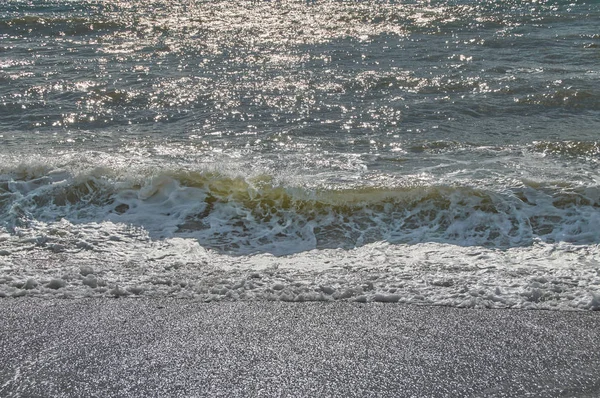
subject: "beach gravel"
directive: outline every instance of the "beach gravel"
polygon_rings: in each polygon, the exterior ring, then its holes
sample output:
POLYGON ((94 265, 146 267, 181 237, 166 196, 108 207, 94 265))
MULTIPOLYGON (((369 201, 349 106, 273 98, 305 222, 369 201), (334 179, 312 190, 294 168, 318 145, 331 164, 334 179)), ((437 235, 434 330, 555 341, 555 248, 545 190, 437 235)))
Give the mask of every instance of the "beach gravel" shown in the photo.
POLYGON ((553 397, 600 397, 600 346, 598 342, 600 312, 584 312, 462 309, 381 303, 304 303, 258 302, 204 303, 190 300, 124 299, 0 299, 0 397, 34 397, 51 396, 74 397, 190 397, 195 396, 218 397, 553 397))

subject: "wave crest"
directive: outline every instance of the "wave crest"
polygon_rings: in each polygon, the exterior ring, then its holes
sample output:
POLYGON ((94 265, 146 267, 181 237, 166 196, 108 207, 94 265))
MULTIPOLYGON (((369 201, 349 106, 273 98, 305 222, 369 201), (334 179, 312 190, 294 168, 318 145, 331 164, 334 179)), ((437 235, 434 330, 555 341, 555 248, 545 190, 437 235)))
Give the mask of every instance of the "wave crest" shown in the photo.
POLYGON ((565 241, 580 243, 600 242, 600 233, 595 226, 600 222, 600 188, 583 188, 563 187, 532 183, 499 192, 482 188, 446 185, 417 185, 385 188, 359 187, 344 189, 312 189, 278 184, 270 175, 259 175, 254 177, 228 176, 218 172, 167 171, 143 178, 115 179, 113 173, 97 171, 74 177, 66 173, 50 173, 41 176, 24 173, 4 177, 0 184, 0 204, 3 224, 7 230, 15 231, 20 228, 36 228, 37 223, 51 223, 67 220, 74 224, 110 222, 141 227, 155 240, 175 236, 196 238, 202 246, 237 254, 260 252, 285 254, 317 248, 351 248, 374 242, 407 243, 435 242, 503 248, 528 245, 539 239, 550 242, 565 241))

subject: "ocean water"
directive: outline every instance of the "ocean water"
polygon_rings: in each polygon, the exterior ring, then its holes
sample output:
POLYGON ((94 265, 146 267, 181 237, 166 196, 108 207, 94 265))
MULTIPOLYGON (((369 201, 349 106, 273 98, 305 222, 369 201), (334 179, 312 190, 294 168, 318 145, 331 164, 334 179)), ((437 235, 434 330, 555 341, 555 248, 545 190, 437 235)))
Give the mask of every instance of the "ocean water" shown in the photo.
POLYGON ((600 309, 600 1, 538 1, 532 0, 320 1, 64 0, 7 0, 0 2, 0 297, 168 296, 206 300, 329 300, 384 301, 489 308, 600 309))

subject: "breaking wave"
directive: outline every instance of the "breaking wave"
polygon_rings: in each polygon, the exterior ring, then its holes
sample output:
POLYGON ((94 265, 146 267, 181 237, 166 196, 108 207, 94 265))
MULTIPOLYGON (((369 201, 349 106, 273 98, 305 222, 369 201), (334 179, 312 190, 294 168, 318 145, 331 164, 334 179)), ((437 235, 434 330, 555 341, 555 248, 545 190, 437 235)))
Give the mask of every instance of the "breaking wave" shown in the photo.
POLYGON ((449 243, 464 246, 482 246, 494 248, 506 248, 530 245, 536 241, 555 242, 561 241, 584 244, 600 242, 600 187, 585 187, 524 181, 520 186, 501 190, 455 185, 415 185, 390 187, 312 188, 277 183, 272 176, 262 175, 251 177, 234 176, 212 171, 184 171, 172 170, 134 178, 116 177, 112 170, 97 170, 79 175, 33 167, 3 174, 0 179, 0 205, 3 229, 13 234, 65 221, 75 224, 84 224, 108 222, 139 227, 154 239, 177 237, 196 238, 201 246, 233 254, 267 252, 279 255, 324 248, 352 248, 379 241, 407 244, 430 242, 449 243))

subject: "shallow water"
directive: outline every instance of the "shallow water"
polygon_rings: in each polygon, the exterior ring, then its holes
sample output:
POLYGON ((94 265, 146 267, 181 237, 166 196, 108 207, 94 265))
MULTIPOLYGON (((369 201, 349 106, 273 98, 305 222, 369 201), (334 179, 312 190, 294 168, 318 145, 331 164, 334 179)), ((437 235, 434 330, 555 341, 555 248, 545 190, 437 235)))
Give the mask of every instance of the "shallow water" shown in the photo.
POLYGON ((312 6, 300 1, 246 2, 146 1, 7 1, 0 5, 0 295, 172 295, 205 299, 378 300, 488 307, 597 308, 600 304, 600 188, 598 168, 600 160, 600 36, 597 31, 600 7, 598 1, 457 1, 365 2, 320 1, 312 6))

